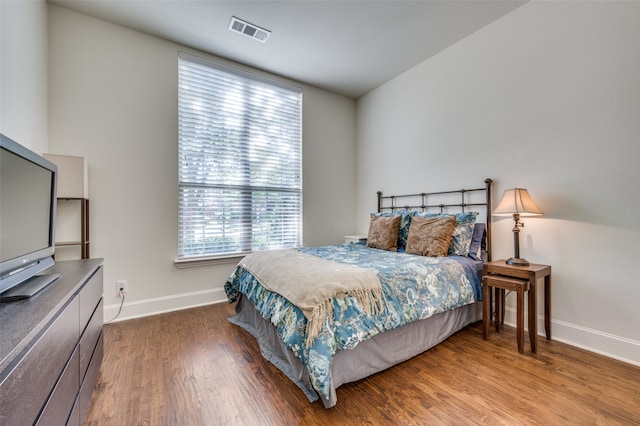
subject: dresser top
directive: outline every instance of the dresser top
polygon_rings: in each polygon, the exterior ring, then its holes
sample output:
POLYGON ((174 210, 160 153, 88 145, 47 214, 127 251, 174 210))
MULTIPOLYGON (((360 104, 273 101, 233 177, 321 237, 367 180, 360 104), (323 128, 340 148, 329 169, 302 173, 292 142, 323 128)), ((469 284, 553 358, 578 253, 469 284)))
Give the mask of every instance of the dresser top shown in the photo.
POLYGON ((17 301, 0 303, 0 383, 7 372, 4 371, 22 351, 29 347, 30 342, 38 338, 48 324, 54 320, 87 280, 98 270, 103 262, 102 259, 60 261, 40 274, 61 274, 58 279, 30 298, 17 301))

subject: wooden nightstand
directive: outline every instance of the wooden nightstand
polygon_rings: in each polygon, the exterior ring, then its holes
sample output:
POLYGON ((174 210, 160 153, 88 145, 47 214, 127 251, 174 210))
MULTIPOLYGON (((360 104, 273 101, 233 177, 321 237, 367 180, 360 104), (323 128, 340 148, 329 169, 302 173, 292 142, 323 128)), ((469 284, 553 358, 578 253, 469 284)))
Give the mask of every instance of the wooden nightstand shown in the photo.
MULTIPOLYGON (((517 266, 507 264, 505 260, 498 260, 483 264, 483 275, 494 275, 511 278, 525 279, 529 281, 529 289, 528 302, 529 316, 528 326, 532 352, 536 354, 537 348, 537 308, 536 304, 537 286, 538 279, 544 278, 544 320, 546 339, 551 340, 551 266, 538 264, 531 264, 527 266, 517 266)), ((497 314, 497 319, 502 320, 502 314, 497 314)))

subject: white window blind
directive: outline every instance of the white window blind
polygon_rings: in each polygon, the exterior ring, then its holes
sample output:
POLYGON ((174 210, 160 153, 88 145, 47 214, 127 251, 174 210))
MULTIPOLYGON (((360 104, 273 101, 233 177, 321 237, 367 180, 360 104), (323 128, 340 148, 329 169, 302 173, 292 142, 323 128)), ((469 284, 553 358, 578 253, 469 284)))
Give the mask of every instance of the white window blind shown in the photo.
POLYGON ((301 90, 294 88, 198 58, 180 52, 178 102, 179 120, 179 258, 241 254, 253 251, 300 246, 302 239, 302 187, 301 90))

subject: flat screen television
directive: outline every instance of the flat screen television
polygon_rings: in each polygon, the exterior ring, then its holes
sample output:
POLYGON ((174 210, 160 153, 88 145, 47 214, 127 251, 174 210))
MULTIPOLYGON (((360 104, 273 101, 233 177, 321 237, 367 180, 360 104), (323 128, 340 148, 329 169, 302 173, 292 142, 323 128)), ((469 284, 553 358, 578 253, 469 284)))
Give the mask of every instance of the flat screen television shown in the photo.
POLYGON ((53 163, 17 143, 0 133, 0 301, 11 301, 30 297, 57 279, 57 275, 40 274, 46 269, 54 265, 54 235, 55 225, 57 166, 53 163))

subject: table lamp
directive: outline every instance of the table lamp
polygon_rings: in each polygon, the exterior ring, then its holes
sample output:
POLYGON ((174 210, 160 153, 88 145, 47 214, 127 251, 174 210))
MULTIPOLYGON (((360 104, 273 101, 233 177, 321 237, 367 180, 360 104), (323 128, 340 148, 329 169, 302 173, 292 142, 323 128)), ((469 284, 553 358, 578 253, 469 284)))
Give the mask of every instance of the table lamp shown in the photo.
POLYGON ((511 265, 526 266, 530 265, 528 261, 520 257, 519 248, 519 236, 520 228, 525 225, 520 220, 520 216, 529 216, 540 215, 543 213, 538 206, 534 203, 526 189, 519 188, 505 190, 500 202, 491 214, 495 216, 507 216, 512 215, 515 223, 513 230, 514 236, 514 257, 507 260, 506 263, 511 265))

